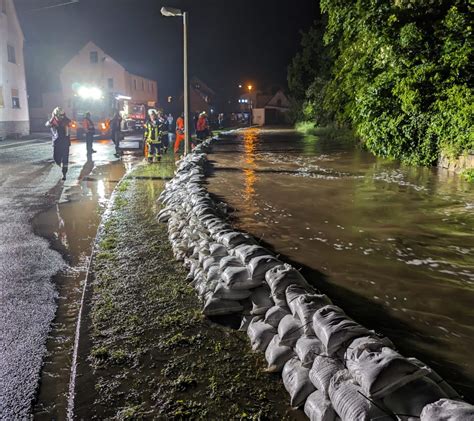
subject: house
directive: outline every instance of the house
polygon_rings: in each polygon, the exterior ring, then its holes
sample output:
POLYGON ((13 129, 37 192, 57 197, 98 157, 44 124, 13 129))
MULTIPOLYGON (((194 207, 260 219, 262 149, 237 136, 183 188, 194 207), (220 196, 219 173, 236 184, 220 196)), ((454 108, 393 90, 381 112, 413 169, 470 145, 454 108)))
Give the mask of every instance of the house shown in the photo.
POLYGON ((240 112, 249 113, 251 110, 252 116, 252 123, 260 126, 272 124, 283 124, 286 120, 286 113, 289 111, 290 103, 287 97, 282 90, 278 90, 275 94, 267 94, 259 92, 249 92, 240 96, 239 103, 240 112))
POLYGON ((0 0, 0 137, 27 135, 30 131, 30 127, 28 105, 28 98, 26 88, 25 70, 23 53, 24 37, 16 12, 13 0, 0 0))
POLYGON ((158 90, 156 81, 131 73, 123 66, 93 42, 88 42, 78 53, 67 62, 60 72, 60 81, 61 91, 55 93, 51 92, 43 94, 42 103, 31 109, 32 119, 37 124, 44 124, 44 120, 51 111, 54 101, 65 110, 68 116, 75 120, 81 119, 86 107, 90 109, 96 119, 105 119, 111 116, 112 109, 117 108, 132 116, 137 107, 141 110, 145 107, 155 107, 158 99, 158 90), (88 95, 97 100, 97 104, 101 103, 101 107, 92 104, 82 107, 81 100, 84 95, 88 95))

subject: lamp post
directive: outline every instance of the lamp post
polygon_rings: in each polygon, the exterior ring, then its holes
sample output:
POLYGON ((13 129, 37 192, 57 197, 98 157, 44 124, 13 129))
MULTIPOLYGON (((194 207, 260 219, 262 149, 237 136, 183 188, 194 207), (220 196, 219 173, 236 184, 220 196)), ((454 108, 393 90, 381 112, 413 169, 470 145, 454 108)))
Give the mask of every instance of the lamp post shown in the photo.
POLYGON ((189 151, 189 107, 188 84, 188 73, 187 34, 188 14, 179 9, 168 7, 161 7, 161 13, 163 16, 170 17, 183 16, 183 38, 184 40, 183 47, 184 61, 183 59, 184 66, 183 70, 184 88, 184 126, 185 145, 184 154, 187 155, 189 151))

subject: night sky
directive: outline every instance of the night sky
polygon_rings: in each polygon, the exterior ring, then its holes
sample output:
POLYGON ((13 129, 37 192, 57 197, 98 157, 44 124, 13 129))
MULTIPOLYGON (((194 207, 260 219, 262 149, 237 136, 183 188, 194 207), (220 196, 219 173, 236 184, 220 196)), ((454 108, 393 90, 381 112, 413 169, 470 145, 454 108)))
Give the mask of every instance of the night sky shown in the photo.
POLYGON ((64 2, 69 0, 15 0, 26 39, 25 50, 31 91, 42 89, 58 83, 55 74, 87 41, 92 40, 130 71, 158 81, 159 98, 161 103, 167 95, 178 95, 182 89, 182 18, 165 18, 159 13, 162 6, 178 7, 189 12, 190 74, 199 77, 219 94, 223 99, 236 93, 236 86, 240 83, 252 83, 257 89, 268 90, 278 86, 286 88, 286 70, 300 43, 300 30, 307 30, 318 14, 318 0, 242 0, 238 1, 226 0, 80 0, 79 3, 57 8, 33 11, 38 8, 64 2))

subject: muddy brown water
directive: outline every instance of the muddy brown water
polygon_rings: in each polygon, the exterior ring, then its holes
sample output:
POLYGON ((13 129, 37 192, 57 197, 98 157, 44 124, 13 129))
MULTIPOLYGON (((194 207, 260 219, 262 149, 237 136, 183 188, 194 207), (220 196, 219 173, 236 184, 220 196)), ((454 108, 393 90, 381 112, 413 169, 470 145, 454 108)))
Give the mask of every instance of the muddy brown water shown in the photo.
POLYGON ((458 176, 442 170, 406 166, 397 162, 380 159, 340 139, 338 132, 327 132, 318 136, 303 136, 289 130, 268 130, 248 129, 239 136, 225 138, 218 143, 209 157, 213 164, 208 189, 233 207, 236 226, 252 234, 301 269, 310 281, 326 293, 351 316, 365 325, 389 336, 404 355, 418 357, 440 373, 470 402, 474 402, 474 366, 471 353, 474 346, 474 187, 458 176))
POLYGON ((56 275, 54 281, 59 296, 57 313, 47 343, 47 355, 43 366, 37 401, 34 408, 34 418, 47 420, 56 419, 66 419, 68 393, 76 325, 82 294, 82 288, 87 272, 93 244, 102 213, 105 209, 111 194, 117 183, 127 171, 139 160, 130 154, 122 160, 95 167, 91 163, 86 163, 78 176, 78 180, 71 183, 64 191, 60 202, 48 210, 36 216, 33 223, 36 234, 48 239, 52 247, 61 253, 67 263, 67 269, 56 275))

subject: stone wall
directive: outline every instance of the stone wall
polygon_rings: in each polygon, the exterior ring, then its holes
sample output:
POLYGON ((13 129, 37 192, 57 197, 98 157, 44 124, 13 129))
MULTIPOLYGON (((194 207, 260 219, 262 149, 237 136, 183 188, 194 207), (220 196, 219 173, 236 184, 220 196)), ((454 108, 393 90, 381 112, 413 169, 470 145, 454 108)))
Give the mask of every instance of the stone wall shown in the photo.
POLYGON ((30 121, 0 121, 0 139, 4 139, 8 137, 10 138, 14 138, 28 135, 30 132, 30 121))
POLYGON ((471 153, 464 155, 462 155, 455 159, 450 158, 445 155, 441 155, 438 161, 438 167, 459 173, 465 170, 470 169, 474 169, 474 151, 471 151, 471 153))

